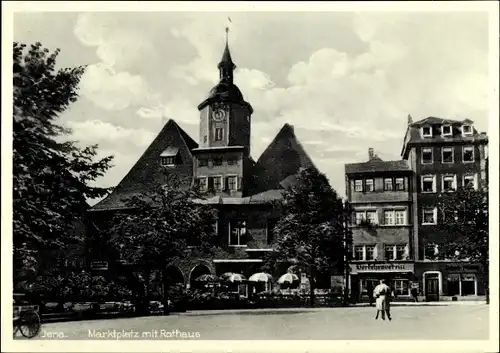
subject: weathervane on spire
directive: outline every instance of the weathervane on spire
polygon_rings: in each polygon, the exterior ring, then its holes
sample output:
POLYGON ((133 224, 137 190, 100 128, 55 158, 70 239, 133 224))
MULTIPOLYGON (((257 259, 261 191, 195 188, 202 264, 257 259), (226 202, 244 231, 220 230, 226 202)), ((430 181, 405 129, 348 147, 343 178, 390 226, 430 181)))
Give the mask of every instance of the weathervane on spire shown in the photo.
MULTIPOLYGON (((226 43, 228 43, 228 34, 230 29, 229 26, 230 25, 226 26, 225 30, 226 34, 226 43)), ((232 23, 232 19, 231 21, 230 17, 228 17, 229 22, 232 23)))

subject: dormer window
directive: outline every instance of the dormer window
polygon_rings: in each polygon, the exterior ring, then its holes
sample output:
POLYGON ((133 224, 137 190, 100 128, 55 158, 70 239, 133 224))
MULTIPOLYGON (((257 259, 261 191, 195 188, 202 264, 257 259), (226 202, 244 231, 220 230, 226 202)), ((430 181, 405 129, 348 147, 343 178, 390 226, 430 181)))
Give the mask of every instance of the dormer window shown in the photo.
POLYGON ((170 147, 169 147, 163 151, 160 155, 161 161, 161 165, 164 166, 173 166, 177 164, 178 148, 170 147))
POLYGON ((465 136, 471 136, 473 134, 473 130, 471 125, 463 125, 462 128, 462 135, 465 136))
POLYGON ((452 126, 450 125, 443 125, 442 128, 442 136, 444 137, 448 136, 452 136, 452 126))
POLYGON ((421 128, 421 134, 423 138, 427 138, 432 137, 432 130, 431 126, 425 126, 421 128))

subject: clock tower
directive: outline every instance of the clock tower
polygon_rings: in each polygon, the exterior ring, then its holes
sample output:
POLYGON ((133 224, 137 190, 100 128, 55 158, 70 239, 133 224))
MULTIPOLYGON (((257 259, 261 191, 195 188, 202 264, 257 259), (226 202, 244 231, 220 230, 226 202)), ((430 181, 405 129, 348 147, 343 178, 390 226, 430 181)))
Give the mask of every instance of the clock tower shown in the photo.
POLYGON ((248 187, 245 174, 251 169, 250 148, 250 138, 251 116, 253 109, 250 104, 245 101, 240 90, 233 82, 235 65, 232 60, 227 40, 228 28, 226 28, 226 43, 222 58, 218 65, 220 82, 211 89, 207 98, 198 107, 200 114, 199 148, 193 150, 195 161, 194 176, 200 188, 216 196, 229 197, 240 197, 244 196, 248 187))

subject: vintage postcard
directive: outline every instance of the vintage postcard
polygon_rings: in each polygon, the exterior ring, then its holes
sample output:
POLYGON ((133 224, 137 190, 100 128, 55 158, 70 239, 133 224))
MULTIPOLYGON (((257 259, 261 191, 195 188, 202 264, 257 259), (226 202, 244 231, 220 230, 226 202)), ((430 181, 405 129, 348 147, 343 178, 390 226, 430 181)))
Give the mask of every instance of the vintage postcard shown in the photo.
POLYGON ((498 352, 498 2, 489 2, 63 2, 12 2, 3 3, 2 129, 2 350, 9 351, 370 351, 498 352))

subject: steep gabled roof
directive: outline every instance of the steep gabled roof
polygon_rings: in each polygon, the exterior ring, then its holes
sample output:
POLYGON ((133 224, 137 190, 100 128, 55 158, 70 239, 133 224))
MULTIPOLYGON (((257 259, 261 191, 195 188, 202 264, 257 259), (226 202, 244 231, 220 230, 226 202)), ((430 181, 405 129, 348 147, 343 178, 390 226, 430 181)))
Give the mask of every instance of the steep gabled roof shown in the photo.
POLYGON ((252 177, 253 181, 252 189, 253 193, 259 193, 270 190, 278 190, 284 188, 294 178, 289 178, 294 175, 302 168, 315 168, 314 164, 298 140, 291 125, 285 124, 257 161, 253 169, 252 177))
POLYGON ((166 168, 180 177, 182 181, 182 186, 189 187, 191 184, 193 176, 193 158, 190 150, 199 146, 174 120, 170 119, 136 163, 120 182, 110 195, 92 207, 90 211, 98 211, 120 209, 126 207, 125 199, 149 191, 151 187, 157 184, 162 184, 166 182, 166 177, 164 168, 166 168), (161 165, 160 154, 169 148, 178 149, 178 164, 172 167, 165 167, 161 165))

